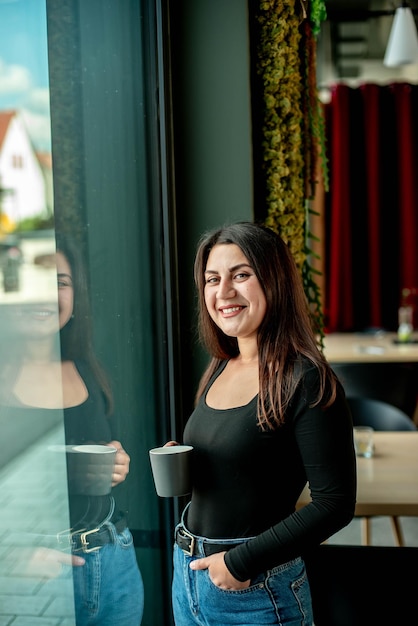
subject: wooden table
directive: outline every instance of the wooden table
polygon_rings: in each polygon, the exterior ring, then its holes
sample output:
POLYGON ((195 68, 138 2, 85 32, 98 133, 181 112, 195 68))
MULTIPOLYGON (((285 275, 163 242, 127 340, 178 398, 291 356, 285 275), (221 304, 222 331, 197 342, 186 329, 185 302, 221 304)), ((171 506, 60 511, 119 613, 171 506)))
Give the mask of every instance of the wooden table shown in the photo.
MULTIPOLYGON (((397 338, 397 333, 386 333, 373 334, 362 333, 332 333, 325 336, 324 341, 324 353, 330 363, 367 362, 418 362, 418 343, 400 344, 396 344, 392 341, 397 338)), ((413 339, 418 339, 418 332, 413 333, 413 339)))
MULTIPOLYGON (((357 457, 358 482, 357 487, 357 502, 354 515, 361 517, 380 516, 391 516, 395 519, 399 516, 418 516, 418 432, 385 432, 374 432, 375 454, 371 459, 357 457)), ((310 501, 309 489, 305 486, 298 503, 298 509, 310 501)), ((364 543, 370 543, 370 537, 364 537, 364 543)))

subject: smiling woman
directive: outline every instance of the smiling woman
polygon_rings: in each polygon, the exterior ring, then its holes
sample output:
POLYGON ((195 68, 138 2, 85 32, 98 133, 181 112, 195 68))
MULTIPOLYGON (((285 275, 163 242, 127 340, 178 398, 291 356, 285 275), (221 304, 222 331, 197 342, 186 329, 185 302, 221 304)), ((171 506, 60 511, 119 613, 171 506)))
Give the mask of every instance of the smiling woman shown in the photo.
POLYGON ((324 541, 332 534, 349 523, 353 517, 356 491, 356 472, 351 418, 342 388, 317 346, 300 274, 288 246, 273 230, 250 222, 227 224, 204 234, 198 244, 195 262, 195 279, 199 308, 200 337, 209 354, 209 364, 201 379, 194 410, 186 423, 183 434, 184 443, 193 447, 192 495, 175 527, 174 572, 172 591, 175 624, 203 623, 234 625, 238 614, 241 623, 256 624, 261 614, 266 624, 313 625, 311 596, 303 558, 303 551, 324 541), (312 504, 296 512, 296 502, 307 480, 312 494, 312 504))

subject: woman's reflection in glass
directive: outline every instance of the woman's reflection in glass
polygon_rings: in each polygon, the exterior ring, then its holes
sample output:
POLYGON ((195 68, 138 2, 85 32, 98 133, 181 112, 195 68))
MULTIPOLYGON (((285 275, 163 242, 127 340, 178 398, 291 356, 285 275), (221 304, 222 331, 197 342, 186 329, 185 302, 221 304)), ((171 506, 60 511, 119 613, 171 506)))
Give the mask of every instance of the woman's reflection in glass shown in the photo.
MULTIPOLYGON (((56 423, 64 416, 65 447, 83 444, 106 444, 117 448, 110 492, 104 495, 86 495, 79 490, 74 492, 69 474, 68 488, 70 528, 58 528, 56 547, 50 543, 45 548, 33 540, 33 550, 26 563, 28 575, 54 576, 61 571, 65 574, 66 564, 72 564, 76 626, 139 626, 142 618, 144 599, 143 584, 125 514, 116 505, 117 485, 123 482, 128 474, 130 459, 119 441, 112 437, 113 402, 109 382, 93 351, 89 301, 86 276, 77 245, 66 236, 56 234, 57 247, 55 255, 44 256, 43 263, 55 263, 58 277, 58 306, 45 303, 21 305, 17 317, 23 358, 19 364, 15 360, 11 392, 13 400, 10 404, 21 413, 26 411, 34 419, 49 419, 56 412, 56 423)), ((49 449, 48 462, 54 457, 49 449)), ((55 445, 55 452, 64 449, 55 445)))

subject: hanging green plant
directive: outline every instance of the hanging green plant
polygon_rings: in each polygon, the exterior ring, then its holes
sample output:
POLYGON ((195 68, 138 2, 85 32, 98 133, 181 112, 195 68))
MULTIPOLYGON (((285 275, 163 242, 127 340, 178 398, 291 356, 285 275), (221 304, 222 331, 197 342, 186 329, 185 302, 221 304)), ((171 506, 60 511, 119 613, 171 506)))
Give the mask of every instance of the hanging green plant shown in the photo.
POLYGON ((301 35, 299 29, 299 18, 294 9, 295 0, 271 0, 261 2, 257 19, 260 27, 258 45, 257 70, 262 78, 265 105, 263 125, 263 165, 265 174, 267 211, 266 225, 279 232, 290 248, 301 270, 305 259, 304 228, 305 221, 302 136, 301 81, 299 50, 301 35))
POLYGON ((308 13, 309 21, 312 26, 313 33, 316 37, 319 34, 321 27, 322 22, 326 20, 327 16, 326 5, 325 0, 310 0, 310 4, 308 13))
POLYGON ((317 93, 316 80, 316 39, 321 23, 326 17, 325 1, 321 0, 265 0, 260 2, 256 14, 257 28, 257 73, 260 78, 263 91, 262 157, 265 182, 267 214, 265 224, 279 233, 289 246, 302 275, 306 293, 318 331, 323 338, 323 320, 320 291, 314 276, 319 273, 311 267, 310 258, 314 255, 309 242, 315 238, 310 229, 309 218, 312 211, 310 204, 314 196, 318 175, 318 159, 322 158, 323 178, 327 187, 327 163, 325 153, 325 136, 322 110, 317 93))

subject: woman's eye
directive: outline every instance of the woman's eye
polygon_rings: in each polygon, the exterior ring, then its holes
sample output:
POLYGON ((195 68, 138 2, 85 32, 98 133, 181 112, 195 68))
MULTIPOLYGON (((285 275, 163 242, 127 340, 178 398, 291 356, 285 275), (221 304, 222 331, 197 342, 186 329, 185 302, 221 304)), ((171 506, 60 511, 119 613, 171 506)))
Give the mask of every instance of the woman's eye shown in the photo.
POLYGON ((71 283, 64 280, 58 280, 57 283, 59 289, 67 287, 71 287, 72 285, 71 283))
POLYGON ((234 276, 234 279, 238 280, 242 280, 243 279, 248 278, 249 274, 248 273, 240 272, 234 276))
POLYGON ((220 281, 219 280, 218 277, 214 276, 206 278, 206 284, 215 284, 220 281))

